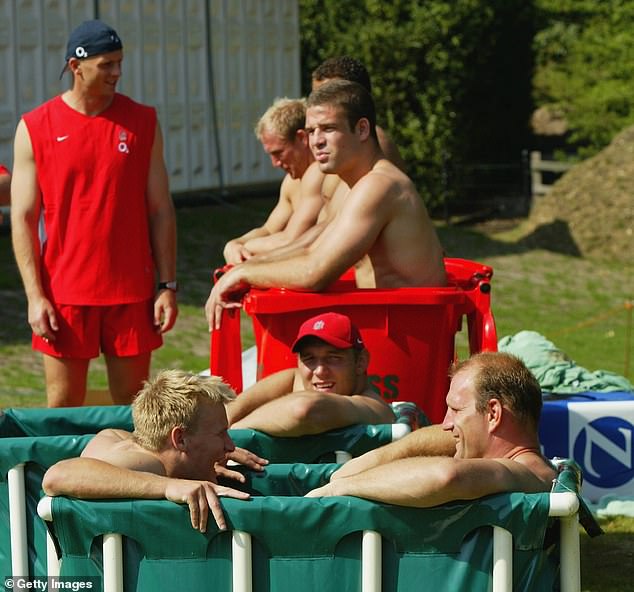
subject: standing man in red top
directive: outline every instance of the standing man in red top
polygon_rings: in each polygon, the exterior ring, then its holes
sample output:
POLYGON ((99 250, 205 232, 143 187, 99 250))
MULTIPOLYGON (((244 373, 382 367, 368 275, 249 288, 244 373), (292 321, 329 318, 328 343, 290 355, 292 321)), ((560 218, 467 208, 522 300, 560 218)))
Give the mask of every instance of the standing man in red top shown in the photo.
POLYGON ((149 375, 151 352, 162 344, 161 334, 172 328, 177 317, 175 264, 176 256, 176 224, 163 155, 162 137, 155 110, 116 92, 123 58, 122 44, 115 30, 98 20, 82 22, 71 34, 67 46, 65 69, 72 73, 72 88, 23 116, 17 127, 15 139, 12 216, 13 247, 28 299, 28 320, 33 332, 33 348, 43 353, 48 403, 50 407, 80 405, 84 402, 89 361, 104 352, 111 396, 115 404, 129 403, 149 375))

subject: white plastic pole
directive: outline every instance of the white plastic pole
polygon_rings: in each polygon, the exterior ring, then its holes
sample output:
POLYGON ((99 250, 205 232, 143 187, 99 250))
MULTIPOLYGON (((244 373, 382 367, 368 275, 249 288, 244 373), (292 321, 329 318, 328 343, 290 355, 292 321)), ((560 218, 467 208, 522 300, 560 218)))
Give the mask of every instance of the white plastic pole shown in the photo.
POLYGON ((391 431, 392 441, 398 440, 411 433, 411 428, 408 424, 398 423, 392 423, 391 426, 391 431))
POLYGON ((576 494, 570 492, 550 493, 550 505, 549 516, 560 517, 560 587, 562 592, 579 592, 581 588, 580 560, 579 522, 578 515, 579 501, 576 494))
POLYGON ((362 592, 381 592, 382 580, 382 541, 381 536, 378 532, 365 530, 362 535, 362 575, 361 588, 362 592))
POLYGON ((576 493, 550 493, 550 509, 547 515, 560 517, 560 536, 559 540, 561 548, 560 558, 561 562, 560 568, 561 580, 560 586, 562 592, 579 592, 581 588, 581 558, 579 546, 579 500, 576 493))
POLYGON ((252 561, 251 538, 251 534, 241 531, 233 531, 232 536, 232 564, 233 592, 252 592, 252 561))
POLYGON ((26 508, 24 474, 24 463, 21 463, 8 470, 8 489, 11 554, 12 575, 15 577, 28 577, 28 547, 26 525, 26 508))
POLYGON ((122 535, 115 533, 103 534, 103 592, 123 592, 123 567, 122 544, 122 535))
POLYGON ((549 496, 549 516, 554 517, 566 517, 571 516, 578 512, 579 504, 578 498, 575 493, 565 492, 559 493, 551 493, 549 496))
POLYGON ((352 459, 352 455, 348 452, 347 451, 337 450, 339 451, 335 451, 335 462, 339 464, 343 464, 347 462, 352 459))
POLYGON ((512 592, 513 588, 513 539, 510 532, 500 527, 493 526, 493 561, 492 584, 492 592, 512 592))
MULTIPOLYGON (((46 538, 47 558, 47 574, 49 577, 54 576, 59 576, 60 572, 60 562, 50 533, 47 528, 46 538)), ((52 497, 45 496, 38 502, 37 509, 38 516, 48 522, 52 522, 52 497)))
POLYGON ((562 517, 560 520, 560 540, 561 552, 560 559, 561 563, 560 568, 560 587, 562 592, 579 592, 581 588, 579 527, 578 514, 575 514, 571 517, 562 517))

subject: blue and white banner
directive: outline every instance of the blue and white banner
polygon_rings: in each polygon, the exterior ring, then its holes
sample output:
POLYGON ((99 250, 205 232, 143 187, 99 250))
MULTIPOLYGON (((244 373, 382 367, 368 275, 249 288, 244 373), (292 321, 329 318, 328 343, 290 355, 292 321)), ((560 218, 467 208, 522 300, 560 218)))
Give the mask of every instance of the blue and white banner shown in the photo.
POLYGON ((550 458, 557 456, 574 459, 582 469, 584 480, 582 492, 585 498, 595 502, 604 495, 634 496, 634 393, 592 393, 591 398, 578 395, 564 399, 545 401, 540 428, 540 439, 544 454, 550 458))

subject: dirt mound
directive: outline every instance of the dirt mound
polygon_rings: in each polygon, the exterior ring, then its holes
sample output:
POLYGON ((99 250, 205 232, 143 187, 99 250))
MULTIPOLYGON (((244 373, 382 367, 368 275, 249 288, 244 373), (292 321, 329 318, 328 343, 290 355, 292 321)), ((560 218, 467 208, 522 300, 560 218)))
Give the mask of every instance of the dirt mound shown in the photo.
POLYGON ((545 196, 535 198, 528 223, 529 236, 524 238, 532 246, 555 250, 598 260, 617 260, 631 266, 634 256, 634 125, 619 134, 606 149, 593 157, 575 166, 556 182, 551 191, 545 196))

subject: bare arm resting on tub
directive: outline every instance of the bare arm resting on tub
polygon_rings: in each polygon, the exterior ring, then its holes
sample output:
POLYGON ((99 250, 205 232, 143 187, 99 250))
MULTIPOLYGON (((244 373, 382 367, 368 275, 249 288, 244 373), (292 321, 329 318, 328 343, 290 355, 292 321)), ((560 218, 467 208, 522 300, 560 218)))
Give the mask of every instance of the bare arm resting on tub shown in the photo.
POLYGON ((538 492, 549 490, 557 472, 550 462, 541 455, 537 431, 542 404, 542 395, 539 383, 520 359, 505 353, 482 352, 454 366, 450 373, 452 378, 446 399, 447 411, 441 429, 453 439, 455 450, 453 458, 421 456, 416 446, 410 446, 412 440, 416 444, 429 428, 418 430, 405 445, 393 447, 401 457, 396 460, 388 458, 386 464, 371 463, 371 468, 355 467, 354 475, 345 471, 327 485, 309 492, 308 497, 350 495, 407 506, 427 507, 458 499, 467 500, 505 491, 538 492))
POLYGON ((85 499, 113 498, 167 499, 174 502, 188 505, 193 528, 205 532, 210 509, 219 528, 224 530, 227 526, 217 497, 222 496, 249 499, 249 494, 215 484, 215 473, 212 464, 205 469, 207 480, 181 478, 186 470, 182 467, 176 467, 176 463, 143 448, 133 441, 132 434, 123 430, 106 429, 97 434, 85 448, 81 457, 61 461, 49 468, 44 477, 42 486, 46 493, 51 496, 64 495, 85 499))
POLYGON ((450 433, 444 431, 441 425, 434 425, 421 428, 399 440, 368 452, 347 462, 331 476, 331 480, 347 477, 386 463, 400 459, 421 456, 452 456, 455 452, 455 442, 450 433))
POLYGON ((525 457, 532 454, 534 458, 524 461, 507 459, 459 459, 444 457, 423 457, 403 459, 348 477, 339 479, 308 493, 307 497, 350 495, 376 501, 414 507, 430 507, 451 501, 476 499, 491 494, 509 491, 522 491, 528 493, 549 491, 554 473, 537 454, 525 453, 525 457))
POLYGON ((218 500, 219 496, 234 497, 240 499, 248 499, 248 494, 207 481, 201 481, 171 478, 161 475, 118 467, 99 460, 87 458, 78 458, 62 461, 47 471, 43 483, 43 490, 50 496, 64 495, 85 499, 116 498, 164 499, 174 502, 188 505, 192 527, 202 532, 206 531, 210 508, 218 527, 222 530, 226 530, 226 523, 218 500))
POLYGON ((271 401, 251 412, 248 416, 232 425, 233 428, 249 428, 259 430, 274 436, 297 436, 321 433, 330 430, 355 424, 378 424, 394 422, 394 416, 390 408, 376 396, 368 395, 355 395, 345 396, 332 393, 323 393, 312 391, 303 391, 292 393, 271 401))

